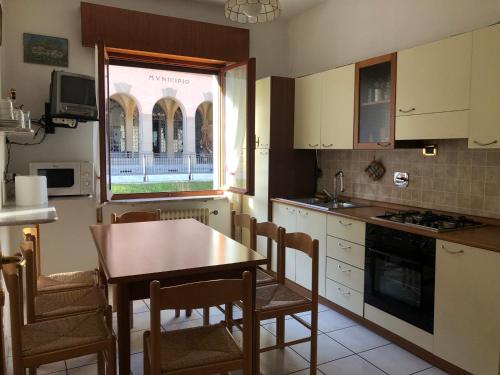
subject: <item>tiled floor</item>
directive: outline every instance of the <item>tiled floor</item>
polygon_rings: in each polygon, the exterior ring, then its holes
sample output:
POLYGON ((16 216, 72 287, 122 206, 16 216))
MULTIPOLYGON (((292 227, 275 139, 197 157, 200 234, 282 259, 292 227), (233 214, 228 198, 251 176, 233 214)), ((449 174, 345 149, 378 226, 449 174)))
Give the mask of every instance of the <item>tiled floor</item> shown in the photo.
MULTIPOLYGON (((324 306, 320 306, 319 313, 318 358, 318 374, 345 375, 446 375, 445 373, 356 323, 344 316, 324 306)), ((309 343, 303 343, 281 350, 269 351, 261 354, 261 374, 266 375, 277 375, 282 374, 305 375, 309 374, 309 343)), ((148 301, 134 301, 134 328, 131 334, 131 363, 132 375, 143 375, 142 335, 149 325, 149 310, 148 301)), ((93 375, 97 374, 96 363, 96 356, 88 356, 40 367, 37 374, 72 375, 93 375)), ((167 330, 190 327, 202 324, 202 311, 195 310, 190 318, 186 317, 183 312, 179 318, 175 318, 173 311, 165 311, 162 315, 162 327, 167 330)), ((286 319, 286 340, 293 340, 307 336, 309 331, 293 319, 286 319)), ((275 344, 275 321, 264 321, 261 328, 261 345, 266 346, 275 344)), ((215 308, 210 311, 211 322, 217 322, 224 316, 215 308)), ((304 319, 309 320, 310 314, 302 314, 304 319)), ((240 339, 241 335, 236 331, 235 338, 240 339)), ((232 375, 240 375, 242 371, 237 371, 232 375)), ((116 316, 113 322, 116 330, 116 316)), ((235 311, 236 317, 240 311, 235 311)))

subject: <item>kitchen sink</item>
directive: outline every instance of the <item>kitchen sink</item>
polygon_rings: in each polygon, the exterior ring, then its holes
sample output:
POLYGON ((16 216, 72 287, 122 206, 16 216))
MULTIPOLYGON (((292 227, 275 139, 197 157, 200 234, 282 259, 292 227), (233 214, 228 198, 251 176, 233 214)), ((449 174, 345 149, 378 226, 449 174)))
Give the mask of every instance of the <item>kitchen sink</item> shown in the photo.
POLYGON ((295 199, 289 199, 292 201, 306 205, 311 206, 318 209, 329 210, 347 208, 354 208, 363 207, 362 205, 352 202, 347 201, 329 202, 325 202, 317 198, 299 198, 295 199))

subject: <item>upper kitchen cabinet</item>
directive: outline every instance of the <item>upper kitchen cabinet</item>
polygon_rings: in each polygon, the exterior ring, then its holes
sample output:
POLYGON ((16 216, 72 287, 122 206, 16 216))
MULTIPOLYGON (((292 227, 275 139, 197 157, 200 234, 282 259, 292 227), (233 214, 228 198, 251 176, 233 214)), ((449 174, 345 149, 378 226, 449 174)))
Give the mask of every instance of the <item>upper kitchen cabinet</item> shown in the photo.
POLYGON ((355 84, 354 139, 354 148, 366 149, 394 148, 394 134, 395 102, 394 96, 396 85, 396 53, 387 55, 363 61, 356 64, 355 84))
POLYGON ((320 147, 321 122, 322 82, 321 74, 315 74, 295 79, 295 105, 294 148, 299 149, 316 149, 320 147))
POLYGON ((353 64, 322 73, 323 93, 322 97, 321 122, 321 149, 353 149, 353 143, 354 105, 355 78, 355 65, 353 64))
POLYGON ((478 30, 473 32, 472 70, 471 97, 471 107, 469 131, 468 135, 470 148, 500 148, 500 107, 498 99, 500 96, 500 25, 495 25, 490 27, 478 30))
POLYGON ((396 140, 440 139, 453 138, 467 138, 469 117, 470 99, 471 56, 472 52, 472 33, 466 33, 428 44, 398 52, 397 61, 396 124, 396 140))

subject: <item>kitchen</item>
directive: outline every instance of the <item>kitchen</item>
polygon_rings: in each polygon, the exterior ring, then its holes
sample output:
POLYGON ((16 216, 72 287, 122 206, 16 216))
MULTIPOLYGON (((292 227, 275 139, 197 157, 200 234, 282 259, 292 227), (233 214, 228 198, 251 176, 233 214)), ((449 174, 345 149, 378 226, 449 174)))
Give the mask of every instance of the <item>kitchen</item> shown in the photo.
MULTIPOLYGON (((320 302, 448 373, 496 374, 499 370, 499 256, 500 165, 498 109, 491 99, 499 96, 498 12, 500 5, 494 1, 465 1, 437 6, 432 2, 403 4, 393 1, 347 3, 334 1, 316 2, 286 19, 250 26, 250 52, 257 60, 255 123, 255 195, 228 194, 216 199, 164 202, 112 202, 100 212, 105 222, 112 212, 133 209, 164 209, 207 208, 220 214, 211 216, 210 225, 222 233, 229 233, 229 212, 234 209, 263 221, 271 220, 289 232, 303 232, 319 240, 319 288, 320 302)), ((37 25, 36 30, 28 30, 28 20, 17 22, 28 5, 45 14, 49 12, 27 1, 16 3, 7 0, 4 15, 6 40, 2 60, 2 88, 17 87, 20 100, 36 112, 40 110, 47 90, 46 73, 40 67, 21 63, 19 34, 26 31, 64 35, 71 39, 71 71, 93 75, 94 55, 80 46, 80 2, 53 2, 62 21, 60 25, 37 25), (31 91, 28 81, 38 89, 31 91)), ((60 216, 57 223, 42 225, 46 250, 45 273, 95 268, 95 249, 87 227, 96 223, 96 199, 58 198, 51 201, 60 216), (70 251, 66 249, 74 231, 79 241, 70 251)), ((13 146, 11 171, 25 175, 30 161, 65 161, 69 152, 75 152, 75 159, 98 162, 97 127, 80 127, 73 130, 59 129, 44 143, 29 149, 13 146)), ((156 1, 140 4, 100 1, 106 5, 214 23, 229 24, 220 17, 221 3, 169 1, 171 9, 156 1)), ((286 277, 298 290, 311 289, 311 260, 296 250, 286 249, 286 277)), ((13 227, 1 237, 14 254, 19 238, 19 227, 13 227)), ((266 257, 267 244, 259 239, 257 249, 266 257)), ((277 271, 277 251, 272 252, 273 271, 277 271)), ((242 232, 243 242, 249 246, 247 232, 242 232)))

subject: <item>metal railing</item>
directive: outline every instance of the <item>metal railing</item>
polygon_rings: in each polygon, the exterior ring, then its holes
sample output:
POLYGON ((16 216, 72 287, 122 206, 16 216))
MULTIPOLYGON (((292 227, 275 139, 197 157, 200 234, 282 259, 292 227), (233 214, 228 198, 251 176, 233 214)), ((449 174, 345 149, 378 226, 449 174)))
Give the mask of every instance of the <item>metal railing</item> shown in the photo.
POLYGON ((179 155, 153 154, 147 154, 120 152, 111 152, 111 176, 133 176, 141 175, 145 178, 148 176, 158 175, 193 174, 202 174, 213 173, 213 155, 203 155, 189 154, 179 155))

